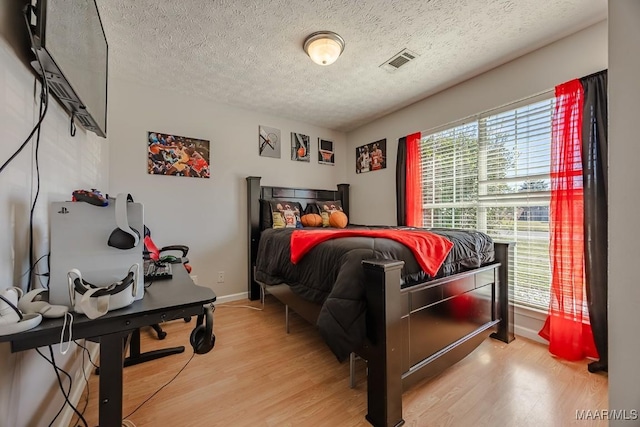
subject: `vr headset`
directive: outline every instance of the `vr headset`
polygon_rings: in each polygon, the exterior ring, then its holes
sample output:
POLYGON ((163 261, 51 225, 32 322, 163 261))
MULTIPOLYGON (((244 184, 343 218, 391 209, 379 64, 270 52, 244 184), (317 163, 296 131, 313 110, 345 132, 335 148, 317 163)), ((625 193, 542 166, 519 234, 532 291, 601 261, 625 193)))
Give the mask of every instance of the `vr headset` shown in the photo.
POLYGON ((69 294, 72 305, 75 312, 87 315, 90 319, 94 319, 104 315, 109 311, 123 308, 130 305, 134 302, 137 292, 137 280, 140 268, 139 264, 134 264, 130 268, 126 275, 122 280, 103 286, 97 286, 82 279, 81 272, 77 269, 70 270, 67 276, 68 278, 69 294))

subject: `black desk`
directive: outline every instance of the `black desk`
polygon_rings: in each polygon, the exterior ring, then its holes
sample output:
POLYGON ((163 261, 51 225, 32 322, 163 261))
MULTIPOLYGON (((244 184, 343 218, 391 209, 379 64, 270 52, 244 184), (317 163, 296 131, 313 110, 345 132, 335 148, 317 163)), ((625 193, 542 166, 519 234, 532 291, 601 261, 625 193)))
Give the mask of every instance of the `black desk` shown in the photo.
MULTIPOLYGON (((184 268, 176 268, 173 272, 173 279, 155 282, 145 292, 144 298, 125 308, 110 312, 100 318, 92 320, 83 315, 74 315, 72 339, 96 338, 100 345, 99 426, 104 427, 122 427, 123 368, 124 358, 124 341, 129 334, 137 328, 176 319, 181 319, 204 313, 203 305, 216 301, 216 295, 211 289, 195 285, 184 268)), ((0 342, 11 341, 11 352, 16 352, 59 343, 63 323, 63 319, 45 319, 38 327, 18 334, 0 336, 0 342)))

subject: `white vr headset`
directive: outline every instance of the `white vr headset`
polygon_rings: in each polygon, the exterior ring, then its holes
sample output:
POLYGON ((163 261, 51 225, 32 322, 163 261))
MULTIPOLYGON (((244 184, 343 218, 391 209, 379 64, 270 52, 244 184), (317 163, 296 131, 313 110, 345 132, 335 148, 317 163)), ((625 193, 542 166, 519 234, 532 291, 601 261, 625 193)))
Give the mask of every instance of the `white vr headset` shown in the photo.
POLYGON ((137 292, 137 287, 139 271, 139 264, 134 264, 130 268, 127 274, 123 279, 105 286, 97 286, 82 279, 81 272, 77 269, 70 270, 67 275, 71 303, 76 313, 84 314, 91 319, 95 319, 105 314, 110 311, 126 307, 130 305, 134 302, 137 292))

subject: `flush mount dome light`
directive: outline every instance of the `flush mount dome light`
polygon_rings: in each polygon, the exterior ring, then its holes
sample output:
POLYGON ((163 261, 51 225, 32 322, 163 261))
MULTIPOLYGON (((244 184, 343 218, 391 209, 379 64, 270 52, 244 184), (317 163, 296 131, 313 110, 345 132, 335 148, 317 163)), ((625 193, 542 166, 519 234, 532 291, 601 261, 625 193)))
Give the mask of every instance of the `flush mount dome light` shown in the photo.
POLYGON ((344 50, 345 44, 343 38, 334 32, 326 31, 321 31, 310 34, 306 39, 303 46, 304 50, 315 63, 325 66, 334 63, 344 50))

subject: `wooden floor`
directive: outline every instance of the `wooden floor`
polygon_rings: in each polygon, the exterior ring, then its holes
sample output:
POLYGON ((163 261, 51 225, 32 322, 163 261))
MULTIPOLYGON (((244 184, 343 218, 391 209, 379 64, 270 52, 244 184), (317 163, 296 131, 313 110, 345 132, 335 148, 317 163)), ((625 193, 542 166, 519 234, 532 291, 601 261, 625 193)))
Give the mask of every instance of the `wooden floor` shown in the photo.
MULTIPOLYGON (((215 348, 207 355, 195 355, 187 367, 174 381, 128 418, 138 427, 153 426, 366 426, 366 382, 364 362, 358 361, 357 388, 348 388, 348 363, 339 364, 312 326, 296 315, 291 314, 291 334, 284 332, 284 306, 269 296, 264 311, 218 306, 215 312, 215 333, 217 337, 215 348)), ((607 376, 587 373, 586 362, 566 362, 551 357, 545 346, 519 337, 509 345, 489 339, 464 360, 429 382, 418 384, 403 394, 403 413, 407 426, 518 426, 606 426, 607 421, 576 421, 576 410, 607 410, 607 376)), ((143 331, 142 351, 183 344, 188 348, 185 353, 124 369, 124 412, 126 416, 178 372, 192 355, 189 337, 194 324, 180 320, 163 324, 169 337, 159 342, 149 329, 143 331)), ((88 407, 85 416, 90 426, 97 425, 98 381, 92 374, 88 407)), ((239 301, 228 305, 247 304, 239 301)))

